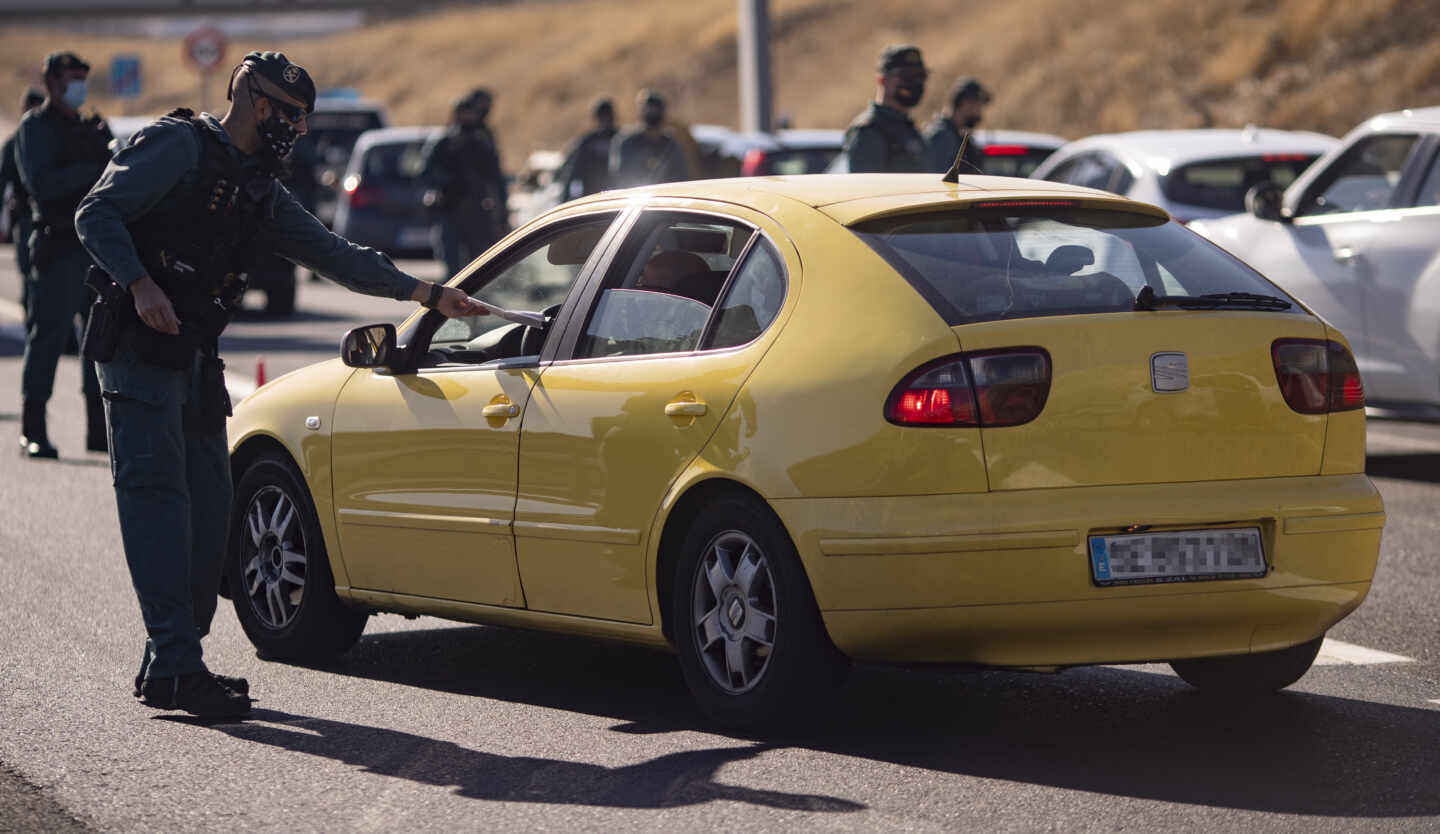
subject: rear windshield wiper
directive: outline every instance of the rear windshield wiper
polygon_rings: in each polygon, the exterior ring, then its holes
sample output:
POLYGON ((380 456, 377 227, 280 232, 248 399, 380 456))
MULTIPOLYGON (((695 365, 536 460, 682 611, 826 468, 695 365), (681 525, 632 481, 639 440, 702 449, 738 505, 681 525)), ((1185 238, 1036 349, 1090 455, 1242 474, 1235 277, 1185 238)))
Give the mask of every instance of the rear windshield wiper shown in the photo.
POLYGON ((1154 310, 1163 306, 1198 309, 1241 308, 1271 310, 1284 310, 1293 307, 1292 303, 1282 298, 1270 295, 1241 292, 1215 293, 1196 296, 1167 296, 1157 295, 1151 287, 1147 286, 1141 289, 1135 298, 1134 310, 1154 310))

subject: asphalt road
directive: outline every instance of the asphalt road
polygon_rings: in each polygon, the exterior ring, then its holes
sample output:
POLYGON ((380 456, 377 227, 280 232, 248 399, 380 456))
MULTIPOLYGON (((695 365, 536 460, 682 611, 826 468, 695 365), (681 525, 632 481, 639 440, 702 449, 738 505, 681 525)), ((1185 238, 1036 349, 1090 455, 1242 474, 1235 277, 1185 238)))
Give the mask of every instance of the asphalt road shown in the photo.
MULTIPOLYGON (((1379 571, 1369 601, 1332 631, 1323 662, 1288 692, 1245 705, 1204 699, 1161 667, 1106 667, 1048 675, 861 668, 814 725, 787 735, 743 737, 710 732, 692 707, 672 657, 645 649, 419 618, 375 617, 359 646, 333 667, 311 668, 260 661, 224 601, 205 651, 214 669, 248 677, 260 700, 251 721, 210 724, 144 709, 129 694, 143 632, 121 553, 106 459, 78 453, 83 437, 77 365, 67 358, 50 412, 62 461, 47 464, 0 456, 0 830, 182 831, 491 830, 783 831, 802 830, 1436 830, 1440 825, 1440 579, 1440 426, 1372 421, 1370 469, 1390 512, 1379 571)), ((282 322, 247 315, 226 337, 231 371, 249 373, 262 353, 270 376, 333 355, 341 333, 359 323, 398 319, 409 307, 306 282, 301 288, 299 317, 282 322)), ((18 391, 19 348, 0 303, 0 390, 18 391)), ((0 441, 18 431, 18 398, 0 396, 0 441)), ((0 247, 0 299, 14 299, 11 252, 0 247)))

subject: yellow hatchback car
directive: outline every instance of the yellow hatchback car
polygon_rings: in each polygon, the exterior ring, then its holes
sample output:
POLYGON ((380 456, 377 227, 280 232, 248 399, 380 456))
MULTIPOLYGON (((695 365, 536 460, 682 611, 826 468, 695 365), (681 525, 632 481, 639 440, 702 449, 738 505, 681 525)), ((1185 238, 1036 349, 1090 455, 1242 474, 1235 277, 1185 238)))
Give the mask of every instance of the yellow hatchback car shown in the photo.
POLYGON ((266 656, 310 659, 347 650, 372 612, 397 612, 618 639, 672 648, 703 712, 732 726, 772 720, 838 682, 849 660, 1029 667, 1165 660, 1199 688, 1259 691, 1289 686, 1309 669, 1326 630, 1361 604, 1372 582, 1385 515, 1365 466, 1364 389, 1344 337, 1266 279, 1150 206, 1089 189, 1028 180, 856 174, 693 182, 599 195, 562 206, 518 230, 450 282, 486 302, 539 315, 447 320, 432 311, 350 332, 338 357, 267 384, 241 404, 230 427, 236 494, 226 575, 241 624, 266 656))

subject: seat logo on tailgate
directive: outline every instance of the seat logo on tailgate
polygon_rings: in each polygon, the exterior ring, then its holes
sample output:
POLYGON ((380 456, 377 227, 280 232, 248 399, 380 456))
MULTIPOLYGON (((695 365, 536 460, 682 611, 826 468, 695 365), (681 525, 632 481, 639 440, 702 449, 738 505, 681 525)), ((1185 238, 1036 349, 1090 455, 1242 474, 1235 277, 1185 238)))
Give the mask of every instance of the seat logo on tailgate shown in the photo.
POLYGON ((1160 393, 1177 392, 1187 390, 1189 383, 1188 363, 1185 354, 1177 352, 1163 352, 1152 355, 1151 360, 1153 390, 1160 393))

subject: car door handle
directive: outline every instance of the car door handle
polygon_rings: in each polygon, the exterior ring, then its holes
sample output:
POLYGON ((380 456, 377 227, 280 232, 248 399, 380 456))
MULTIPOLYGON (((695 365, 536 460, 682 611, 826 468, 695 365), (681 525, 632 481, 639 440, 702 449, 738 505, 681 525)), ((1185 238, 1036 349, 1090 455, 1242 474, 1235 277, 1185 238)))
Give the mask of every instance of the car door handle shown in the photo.
POLYGON ((513 418, 519 415, 519 406, 513 403, 498 403, 485 406, 482 410, 482 414, 486 419, 499 418, 513 418))
POLYGON ((1359 252, 1354 247, 1344 246, 1334 250, 1333 254, 1336 261, 1340 263, 1350 263, 1358 258, 1359 252))
POLYGON ((693 417, 704 416, 708 410, 707 406, 704 402, 684 401, 673 401, 666 405, 664 411, 667 417, 693 417))

